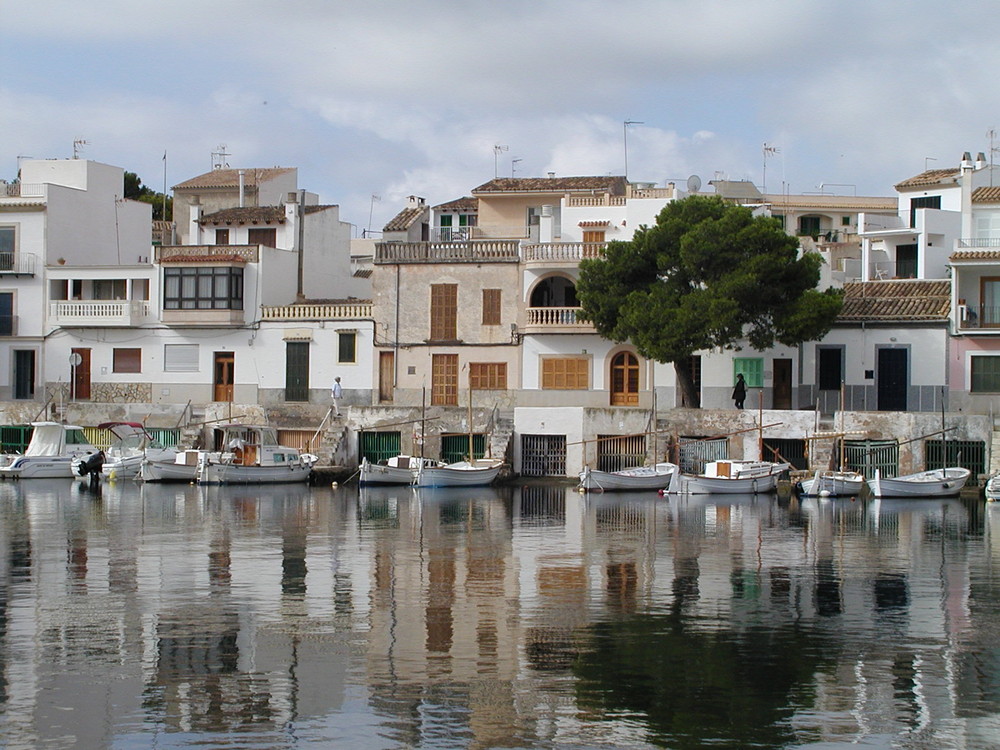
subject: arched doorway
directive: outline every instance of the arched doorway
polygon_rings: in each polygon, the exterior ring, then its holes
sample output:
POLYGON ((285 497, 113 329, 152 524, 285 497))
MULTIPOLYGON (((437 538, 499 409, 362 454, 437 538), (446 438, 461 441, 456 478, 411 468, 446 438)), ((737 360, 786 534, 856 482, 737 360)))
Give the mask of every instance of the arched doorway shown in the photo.
POLYGON ((619 352, 611 361, 611 406, 634 406, 639 404, 639 364, 637 358, 629 352, 619 352))

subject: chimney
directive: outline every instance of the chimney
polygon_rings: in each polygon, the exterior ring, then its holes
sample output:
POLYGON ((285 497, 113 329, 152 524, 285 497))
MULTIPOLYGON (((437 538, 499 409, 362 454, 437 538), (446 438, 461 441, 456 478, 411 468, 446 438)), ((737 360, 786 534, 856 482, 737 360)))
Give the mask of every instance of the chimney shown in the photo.
POLYGON ((555 172, 553 171, 551 171, 547 173, 548 178, 553 179, 551 178, 555 178, 555 172))
POLYGON ((245 206, 245 169, 238 170, 239 184, 239 207, 242 208, 245 206))
POLYGON ((984 152, 978 152, 976 159, 975 167, 977 170, 985 168, 987 165, 986 158, 984 152))
POLYGON ((971 170, 973 166, 972 160, 970 152, 964 152, 963 155, 960 166, 961 171, 971 170))

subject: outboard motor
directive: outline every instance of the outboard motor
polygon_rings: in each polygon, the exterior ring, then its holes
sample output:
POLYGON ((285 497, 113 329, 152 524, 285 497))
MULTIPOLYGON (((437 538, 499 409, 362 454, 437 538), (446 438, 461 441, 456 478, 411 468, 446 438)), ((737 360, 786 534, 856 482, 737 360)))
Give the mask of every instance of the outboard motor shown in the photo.
POLYGON ((99 481, 100 476, 105 458, 105 454, 101 450, 89 455, 86 459, 80 462, 77 473, 81 476, 85 476, 89 475, 92 483, 99 481))

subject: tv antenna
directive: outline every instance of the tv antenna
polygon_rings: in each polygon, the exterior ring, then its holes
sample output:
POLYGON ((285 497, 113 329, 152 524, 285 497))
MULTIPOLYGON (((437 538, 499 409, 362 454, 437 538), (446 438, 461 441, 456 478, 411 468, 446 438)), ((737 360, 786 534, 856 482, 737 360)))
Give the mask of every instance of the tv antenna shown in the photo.
POLYGON ((687 182, 687 189, 689 193, 697 193, 700 189, 702 185, 702 180, 697 174, 693 174, 688 177, 687 182))
POLYGON ((232 154, 226 152, 227 147, 226 144, 220 144, 217 151, 211 153, 212 161, 212 169, 214 170, 226 168, 229 168, 229 165, 225 158, 232 154))
POLYGON ((73 159, 78 159, 80 152, 84 146, 90 145, 90 141, 82 139, 77 139, 73 141, 73 159))
POLYGON ((762 183, 761 192, 766 194, 766 166, 768 157, 780 153, 780 149, 772 144, 764 142, 762 148, 763 162, 762 183))
POLYGON ((524 160, 521 158, 514 158, 511 162, 511 176, 513 179, 516 169, 516 164, 524 160))
POLYGON ((498 144, 493 146, 495 165, 495 178, 499 177, 498 176, 498 158, 501 152, 505 152, 509 150, 509 146, 505 145, 500 145, 498 144))
POLYGON ((627 181, 628 173, 628 160, 627 141, 628 125, 644 124, 643 122, 626 119, 623 123, 623 135, 624 157, 624 175, 627 181))

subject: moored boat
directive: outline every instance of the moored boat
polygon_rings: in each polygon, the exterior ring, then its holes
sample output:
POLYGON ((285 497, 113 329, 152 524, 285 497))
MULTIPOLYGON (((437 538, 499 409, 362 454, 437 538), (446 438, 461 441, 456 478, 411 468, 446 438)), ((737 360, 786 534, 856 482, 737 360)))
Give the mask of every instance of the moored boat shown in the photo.
MULTIPOLYGON (((106 429, 112 433, 114 439, 108 449, 103 451, 103 464, 100 473, 103 478, 114 479, 135 478, 139 473, 144 458, 157 461, 172 461, 177 453, 176 449, 165 447, 156 442, 142 424, 133 422, 109 422, 100 424, 97 428, 106 429)), ((82 475, 81 464, 90 457, 77 458, 73 463, 73 476, 82 475)))
POLYGON ((50 478, 70 478, 74 476, 72 466, 75 459, 84 457, 97 452, 97 448, 86 438, 81 427, 53 422, 32 422, 33 432, 24 454, 3 456, 5 464, 0 467, 0 477, 19 479, 50 478))
POLYGON ((359 485, 408 485, 413 483, 421 466, 428 465, 443 465, 440 461, 413 456, 399 455, 378 463, 371 463, 367 458, 363 458, 359 470, 359 485))
POLYGON ((141 462, 139 471, 138 478, 147 482, 182 482, 191 483, 195 481, 197 477, 199 457, 202 451, 196 450, 185 450, 178 452, 171 458, 157 460, 148 456, 141 462))
POLYGON ((681 492, 696 494, 753 494, 775 491, 780 475, 789 470, 791 464, 774 462, 730 460, 726 459, 706 463, 703 473, 695 475, 685 474, 679 488, 681 492))
POLYGON ((504 463, 501 459, 480 458, 472 461, 461 461, 449 464, 433 465, 424 465, 419 467, 413 485, 417 487, 445 487, 476 486, 489 485, 496 479, 504 463))
POLYGON ((198 456, 196 482, 200 484, 262 484, 306 482, 318 457, 302 453, 298 449, 281 445, 278 441, 275 427, 241 424, 230 424, 222 427, 222 444, 226 449, 220 452, 200 452, 198 456))
POLYGON ((985 486, 985 495, 986 499, 991 501, 1000 500, 1000 474, 995 474, 988 479, 985 486))
POLYGON ((586 491, 667 490, 679 475, 679 468, 675 463, 661 462, 651 466, 632 467, 612 472, 601 471, 587 467, 580 474, 580 488, 586 491))
POLYGON ((860 494, 864 486, 864 477, 860 473, 852 471, 817 471, 813 478, 801 481, 798 485, 799 495, 813 497, 833 497, 856 496, 860 494))
POLYGON ((960 493, 971 473, 969 469, 961 467, 946 467, 948 468, 930 470, 892 478, 884 478, 878 469, 874 478, 867 481, 873 497, 929 498, 954 496, 960 493))

